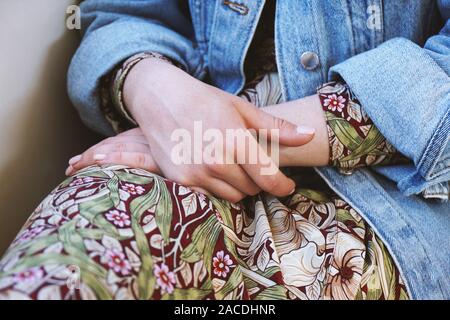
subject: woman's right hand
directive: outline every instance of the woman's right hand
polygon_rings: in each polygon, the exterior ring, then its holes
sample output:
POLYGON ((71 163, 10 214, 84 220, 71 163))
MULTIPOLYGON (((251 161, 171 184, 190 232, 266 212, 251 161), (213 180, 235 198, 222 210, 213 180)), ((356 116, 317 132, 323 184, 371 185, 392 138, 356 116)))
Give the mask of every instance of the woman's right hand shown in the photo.
MULTIPOLYGON (((177 164, 172 157, 172 150, 178 144, 170 138, 176 129, 185 129, 194 138, 194 122, 200 121, 204 132, 209 129, 219 129, 225 139, 227 129, 240 130, 241 138, 246 138, 247 129, 279 129, 280 144, 291 146, 298 146, 309 142, 314 134, 314 130, 307 127, 298 127, 284 120, 273 117, 240 98, 199 81, 173 65, 155 58, 149 58, 143 60, 133 67, 124 84, 124 102, 142 130, 151 148, 153 159, 165 177, 186 186, 197 186, 207 190, 217 196, 236 203, 247 195, 254 195, 263 190, 277 196, 286 196, 294 190, 296 184, 280 172, 271 158, 265 153, 254 139, 259 150, 256 164, 195 163, 194 154, 189 164, 177 164), (273 175, 261 175, 261 169, 269 166, 275 166, 276 170, 273 175)), ((236 142, 232 141, 232 146, 228 145, 223 158, 238 159, 245 159, 249 151, 234 147, 236 142)), ((219 144, 218 149, 223 150, 223 146, 219 144)), ((197 142, 191 141, 192 145, 197 142)))
MULTIPOLYGON (((149 58, 143 60, 133 67, 124 84, 124 102, 142 130, 149 143, 155 161, 165 177, 187 186, 197 186, 207 190, 217 196, 235 203, 247 195, 254 195, 263 190, 277 196, 286 196, 294 190, 295 183, 280 172, 274 162, 262 149, 258 150, 257 164, 209 164, 203 163, 195 164, 194 154, 189 164, 175 164, 172 158, 172 151, 177 143, 170 139, 176 129, 186 129, 195 139, 194 128, 194 121, 200 121, 204 131, 210 129, 218 129, 226 138, 226 129, 241 129, 241 134, 249 129, 280 129, 280 143, 289 146, 297 146, 310 142, 314 133, 313 129, 296 126, 284 120, 270 116, 244 100, 197 80, 173 65, 155 58, 149 58), (261 169, 268 166, 276 166, 274 175, 261 175, 261 169)), ((228 146, 224 159, 245 159, 248 150, 237 149, 232 141, 233 146, 228 146)), ((218 148, 223 151, 221 144, 218 148)), ((260 148, 256 141, 256 146, 260 148)))

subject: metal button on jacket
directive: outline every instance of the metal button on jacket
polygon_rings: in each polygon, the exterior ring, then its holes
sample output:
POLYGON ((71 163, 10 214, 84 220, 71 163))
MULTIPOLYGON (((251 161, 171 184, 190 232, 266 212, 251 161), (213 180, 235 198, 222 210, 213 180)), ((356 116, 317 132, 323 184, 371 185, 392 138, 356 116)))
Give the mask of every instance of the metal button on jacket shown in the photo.
POLYGON ((312 70, 318 67, 320 63, 318 55, 316 53, 309 51, 305 51, 301 56, 300 61, 304 69, 308 70, 312 70))

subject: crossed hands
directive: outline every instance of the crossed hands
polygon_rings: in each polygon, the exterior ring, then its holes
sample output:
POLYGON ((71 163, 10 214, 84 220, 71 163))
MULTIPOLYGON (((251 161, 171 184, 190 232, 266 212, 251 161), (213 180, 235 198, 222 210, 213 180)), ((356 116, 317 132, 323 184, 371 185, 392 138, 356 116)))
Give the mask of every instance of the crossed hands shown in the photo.
POLYGON ((93 146, 81 154, 70 159, 66 174, 71 175, 90 165, 119 164, 142 169, 155 173, 200 192, 213 195, 235 203, 250 195, 255 195, 262 190, 277 196, 287 196, 295 191, 295 183, 278 169, 280 164, 289 163, 287 150, 307 144, 314 138, 315 129, 307 126, 298 126, 280 117, 276 117, 238 97, 197 80, 178 68, 157 59, 149 58, 138 63, 131 71, 124 84, 124 101, 139 127, 106 139, 93 146), (196 123, 201 124, 203 132, 213 132, 209 138, 209 143, 183 156, 191 160, 179 163, 174 157, 174 149, 177 145, 173 138, 175 132, 181 130, 195 137, 196 123), (258 137, 249 134, 249 130, 267 133, 267 140, 280 143, 280 156, 275 159, 273 150, 260 145, 258 137), (200 161, 198 152, 211 154, 211 150, 221 161, 200 161), (257 153, 256 162, 240 161, 244 159, 250 160, 252 151, 257 153), (225 139, 230 129, 235 134, 233 139, 225 139), (261 174, 267 167, 274 168, 270 174, 261 174), (248 143, 243 146, 238 143, 244 140, 248 143))

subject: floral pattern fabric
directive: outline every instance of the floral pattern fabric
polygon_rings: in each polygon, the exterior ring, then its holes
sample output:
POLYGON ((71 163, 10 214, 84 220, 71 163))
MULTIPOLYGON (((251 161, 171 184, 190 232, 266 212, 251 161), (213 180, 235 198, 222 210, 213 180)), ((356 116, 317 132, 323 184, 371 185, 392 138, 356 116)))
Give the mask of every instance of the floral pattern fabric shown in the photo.
POLYGON ((318 95, 327 119, 327 127, 330 144, 330 164, 344 171, 348 171, 360 167, 398 163, 407 161, 384 137, 376 127, 361 106, 358 100, 345 83, 333 82, 325 84, 318 89, 318 95))
POLYGON ((116 166, 91 167, 66 180, 39 205, 0 262, 0 299, 306 299, 406 299, 407 295, 403 282, 386 248, 364 221, 348 204, 331 193, 298 188, 293 195, 285 199, 278 199, 267 194, 261 194, 237 205, 204 195, 145 171, 116 166))
MULTIPOLYGON (((306 168, 292 168, 291 177, 296 180, 298 187, 293 195, 281 200, 264 193, 249 198, 237 205, 207 196, 148 172, 119 166, 108 166, 103 168, 91 167, 66 180, 40 204, 0 262, 0 298, 45 299, 312 299, 408 299, 406 288, 387 249, 356 211, 329 189, 316 173, 306 168)), ((281 98, 277 73, 267 74, 254 88, 247 89, 241 96, 262 107, 270 103, 279 103, 281 98)))

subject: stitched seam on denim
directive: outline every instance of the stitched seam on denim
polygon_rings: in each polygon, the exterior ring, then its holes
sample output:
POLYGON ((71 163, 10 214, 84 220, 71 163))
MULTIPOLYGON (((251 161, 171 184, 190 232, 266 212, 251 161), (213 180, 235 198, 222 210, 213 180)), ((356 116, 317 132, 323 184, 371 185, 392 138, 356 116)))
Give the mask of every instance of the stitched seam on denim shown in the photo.
POLYGON ((241 77, 241 83, 239 87, 238 92, 242 91, 242 90, 245 85, 246 80, 245 69, 244 71, 245 65, 245 60, 252 42, 264 8, 264 2, 263 0, 262 5, 260 3, 259 9, 252 24, 249 29, 247 41, 240 59, 239 66, 241 77))
POLYGON ((381 44, 385 41, 385 32, 386 28, 385 27, 384 10, 385 6, 384 5, 384 0, 380 0, 380 10, 381 28, 380 33, 381 37, 380 42, 375 45, 377 46, 381 44))
POLYGON ((352 46, 351 51, 352 49, 352 55, 350 56, 354 56, 356 53, 356 49, 355 34, 353 26, 353 14, 352 16, 353 11, 351 5, 351 0, 346 0, 345 2, 348 14, 348 16, 347 14, 350 29, 352 36, 352 46))
POLYGON ((283 101, 286 101, 287 99, 286 77, 285 78, 286 70, 284 64, 281 63, 281 52, 283 52, 282 47, 283 49, 283 42, 278 38, 282 37, 282 36, 279 30, 279 23, 277 23, 279 20, 278 14, 279 10, 275 9, 275 17, 274 21, 275 25, 274 30, 275 55, 276 64, 279 71, 278 74, 280 84, 282 93, 282 97, 283 101))
MULTIPOLYGON (((323 58, 319 60, 320 63, 320 60, 324 60, 325 58, 326 57, 321 54, 321 49, 319 44, 317 40, 317 35, 319 35, 317 27, 318 22, 317 21, 316 12, 310 1, 308 1, 308 5, 309 9, 312 14, 313 25, 314 31, 316 36, 312 37, 312 39, 317 49, 318 56, 323 58)), ((324 79, 326 79, 326 72, 324 69, 324 65, 322 61, 319 65, 321 78, 319 83, 325 83, 324 79)))
MULTIPOLYGON (((359 210, 357 205, 355 205, 352 201, 348 201, 347 197, 342 194, 339 190, 336 190, 335 186, 328 182, 328 180, 316 167, 315 169, 324 179, 330 187, 335 192, 352 206, 360 215, 364 217, 366 222, 370 225, 377 234, 377 235, 383 242, 388 249, 398 268, 401 274, 406 283, 407 281, 401 266, 398 261, 390 245, 378 230, 361 210, 359 210)), ((404 224, 407 227, 411 230, 415 230, 402 218, 399 211, 395 207, 393 202, 389 199, 379 190, 379 186, 374 182, 374 178, 368 174, 365 170, 360 170, 359 173, 363 174, 367 179, 373 187, 377 192, 390 206, 397 214, 398 217, 404 224)), ((420 239, 416 236, 413 238, 421 245, 424 256, 428 261, 431 265, 431 260, 425 250, 424 245, 420 239)), ((444 291, 440 282, 441 281, 437 281, 439 287, 443 296, 445 296, 444 291)), ((407 284, 408 293, 411 294, 411 290, 409 284, 407 284)), ((336 181, 332 181, 336 184, 336 181)))
POLYGON ((205 25, 204 12, 201 1, 198 0, 188 1, 192 3, 191 8, 192 23, 193 25, 195 36, 196 41, 200 50, 201 55, 205 54, 207 47, 207 36, 205 30, 206 30, 205 25), (198 18, 194 19, 194 14, 198 18), (194 25, 194 20, 196 22, 194 25))
MULTIPOLYGON (((378 193, 386 202, 390 204, 391 208, 396 212, 398 216, 412 232, 414 230, 410 224, 401 217, 400 213, 395 207, 396 203, 393 203, 391 199, 385 196, 379 189, 379 188, 375 182, 374 178, 364 171, 361 171, 362 174, 365 175, 367 179, 373 187, 378 193)), ((430 264, 432 264, 431 260, 427 253, 425 249, 424 243, 422 241, 419 237, 415 236, 415 237, 419 243, 422 247, 422 248, 424 255, 430 264)), ((440 281, 437 281, 438 284, 442 294, 444 295, 444 291, 440 281)))
POLYGON ((440 155, 443 153, 448 142, 443 141, 441 146, 438 145, 442 142, 440 140, 445 138, 444 136, 446 131, 450 130, 450 109, 448 109, 443 118, 440 122, 429 142, 418 164, 419 171, 423 173, 425 178, 433 179, 449 171, 450 171, 450 168, 442 170, 444 172, 438 172, 434 173, 432 172, 434 168, 439 160, 440 155))
POLYGON ((218 0, 214 9, 214 13, 213 20, 211 28, 211 37, 210 41, 208 45, 207 56, 208 54, 208 64, 210 64, 213 50, 214 36, 215 33, 214 32, 217 28, 218 21, 217 23, 217 21, 221 3, 218 0))

